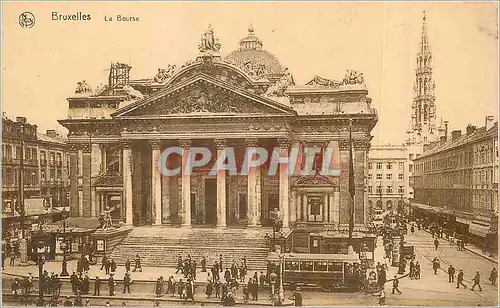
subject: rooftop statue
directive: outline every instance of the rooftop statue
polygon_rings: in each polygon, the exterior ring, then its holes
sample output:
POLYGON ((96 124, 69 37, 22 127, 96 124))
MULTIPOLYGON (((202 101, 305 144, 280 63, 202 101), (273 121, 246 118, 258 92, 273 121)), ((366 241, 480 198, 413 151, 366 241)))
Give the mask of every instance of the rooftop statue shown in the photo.
POLYGON ((267 91, 265 95, 270 96, 283 97, 285 92, 289 85, 293 85, 294 83, 293 77, 287 68, 283 69, 283 74, 281 78, 275 84, 270 86, 267 91))
POLYGON ((352 70, 346 70, 346 72, 345 76, 343 80, 343 84, 345 85, 350 84, 364 84, 364 78, 363 73, 359 73, 358 71, 352 70))
POLYGON ((91 94, 92 92, 92 88, 89 86, 85 80, 84 80, 77 82, 77 87, 75 90, 75 94, 82 94, 87 93, 91 94))
POLYGON ((169 64, 166 69, 158 68, 158 71, 155 77, 154 76, 154 81, 158 83, 162 83, 169 78, 172 77, 177 68, 175 64, 173 65, 171 65, 169 64))
POLYGON ((203 53, 204 52, 210 51, 215 52, 219 52, 221 45, 216 37, 215 38, 214 32, 210 24, 209 27, 207 31, 202 35, 201 40, 198 46, 199 51, 203 53))

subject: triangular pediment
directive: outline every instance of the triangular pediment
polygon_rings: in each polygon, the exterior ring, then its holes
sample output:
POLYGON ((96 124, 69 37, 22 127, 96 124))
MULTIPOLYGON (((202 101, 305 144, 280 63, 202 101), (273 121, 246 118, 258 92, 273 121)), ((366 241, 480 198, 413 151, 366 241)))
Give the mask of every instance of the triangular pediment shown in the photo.
POLYGON ((191 80, 163 90, 139 101, 133 104, 117 110, 112 116, 117 118, 140 117, 150 118, 157 117, 193 116, 208 117, 215 115, 219 116, 225 114, 233 116, 272 115, 287 115, 291 116, 295 115, 295 111, 289 107, 262 96, 254 94, 242 89, 223 82, 204 74, 200 74, 191 80))

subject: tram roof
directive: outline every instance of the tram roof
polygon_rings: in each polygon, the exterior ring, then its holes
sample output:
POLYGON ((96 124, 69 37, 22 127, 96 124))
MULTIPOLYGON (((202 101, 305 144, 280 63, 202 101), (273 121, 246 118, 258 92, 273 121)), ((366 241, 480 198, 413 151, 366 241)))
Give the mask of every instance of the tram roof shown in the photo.
MULTIPOLYGON (((359 261, 359 256, 356 254, 319 254, 297 253, 285 253, 281 255, 286 259, 291 260, 289 259, 296 260, 324 260, 345 261, 359 261)), ((270 253, 268 259, 269 260, 279 260, 279 254, 274 253, 270 253)))

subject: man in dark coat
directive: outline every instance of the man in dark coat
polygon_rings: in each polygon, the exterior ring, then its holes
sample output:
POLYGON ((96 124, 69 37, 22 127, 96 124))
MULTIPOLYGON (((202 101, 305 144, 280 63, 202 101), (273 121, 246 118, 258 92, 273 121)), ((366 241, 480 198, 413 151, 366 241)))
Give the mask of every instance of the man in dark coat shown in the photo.
POLYGON ((203 256, 201 262, 201 272, 205 272, 207 271, 206 268, 206 261, 207 263, 205 256, 203 256))
POLYGON ((82 281, 82 294, 84 294, 85 295, 89 293, 90 285, 90 280, 88 276, 89 275, 85 275, 85 276, 82 281))
POLYGON ((473 283, 474 282, 472 286, 471 290, 474 290, 474 287, 477 285, 479 287, 479 291, 482 291, 482 289, 480 285, 480 274, 478 270, 477 270, 475 275, 473 279, 473 283))
POLYGON ((395 293, 396 290, 399 294, 403 293, 399 290, 398 286, 399 288, 399 279, 398 281, 397 276, 394 276, 393 284, 392 293, 392 294, 396 294, 395 293))
POLYGON ((460 268, 459 273, 457 277, 457 284, 456 288, 458 289, 461 286, 463 286, 465 290, 468 287, 463 283, 464 275, 462 268, 461 270, 460 268))
POLYGON ((116 284, 114 280, 113 274, 110 274, 110 277, 108 279, 109 295, 110 296, 114 296, 115 294, 114 295, 115 284, 116 284))
POLYGON ((161 297, 163 292, 163 277, 160 276, 157 280, 156 283, 155 289, 156 297, 161 297))
POLYGON ((76 294, 76 289, 78 277, 75 272, 73 272, 70 277, 71 287, 72 285, 72 290, 73 294, 76 294))
POLYGON ((129 273, 127 273, 124 275, 123 282, 123 293, 126 293, 126 290, 130 295, 130 285, 132 281, 129 273))
POLYGON ((96 276, 94 284, 94 290, 93 295, 96 296, 100 296, 100 289, 101 281, 99 277, 100 276, 96 276))
POLYGON ((125 262, 125 268, 126 272, 130 272, 131 268, 131 262, 128 257, 125 262))
POLYGON ((220 254, 219 259, 219 269, 221 273, 223 270, 223 259, 222 254, 220 254))
POLYGON ((134 261, 135 261, 135 267, 133 271, 138 271, 142 272, 141 258, 140 258, 139 254, 137 254, 134 261))
POLYGON ((448 268, 449 282, 449 283, 453 283, 454 281, 455 269, 451 263, 448 268))
POLYGON ((231 273, 229 269, 226 269, 225 273, 224 271, 224 278, 226 282, 229 282, 231 279, 231 273))

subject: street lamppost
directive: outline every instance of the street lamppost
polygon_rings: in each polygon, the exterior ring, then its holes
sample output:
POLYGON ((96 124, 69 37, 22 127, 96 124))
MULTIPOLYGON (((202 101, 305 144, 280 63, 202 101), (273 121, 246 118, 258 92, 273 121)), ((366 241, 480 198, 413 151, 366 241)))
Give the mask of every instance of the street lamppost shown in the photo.
POLYGON ((39 273, 39 278, 38 276, 39 284, 39 292, 38 297, 39 295, 37 306, 43 306, 43 293, 44 291, 42 279, 43 273, 44 256, 46 252, 47 247, 46 247, 49 240, 49 235, 42 230, 42 226, 40 223, 40 228, 36 234, 32 236, 33 244, 37 249, 37 258, 39 273))
POLYGON ((67 266, 66 253, 68 249, 68 246, 66 238, 66 222, 67 212, 65 207, 64 207, 61 214, 62 214, 64 218, 63 221, 63 240, 60 244, 60 248, 63 252, 62 270, 61 271, 60 276, 63 277, 69 276, 69 274, 67 270, 67 266))
POLYGON ((280 275, 279 298, 279 303, 282 303, 284 300, 284 291, 283 284, 284 266, 284 256, 282 251, 280 248, 280 254, 279 258, 280 262, 280 275))

